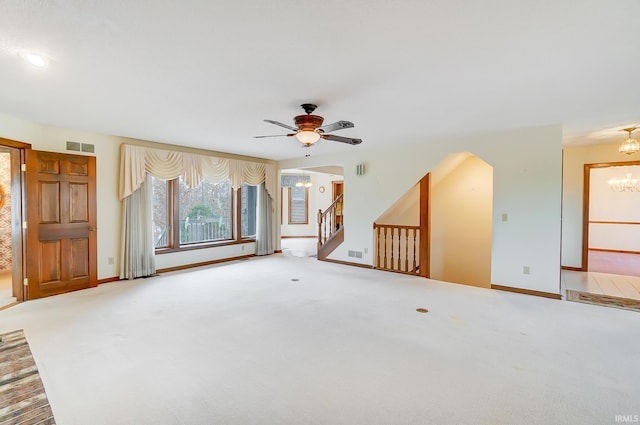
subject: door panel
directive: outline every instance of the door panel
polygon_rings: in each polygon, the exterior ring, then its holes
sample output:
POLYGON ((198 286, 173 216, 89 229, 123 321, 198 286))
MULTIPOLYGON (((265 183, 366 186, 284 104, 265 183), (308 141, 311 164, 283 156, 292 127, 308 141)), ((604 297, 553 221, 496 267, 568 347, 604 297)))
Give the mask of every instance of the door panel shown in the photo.
POLYGON ((72 257, 71 266, 71 278, 75 279, 79 278, 88 277, 89 271, 88 242, 88 238, 70 240, 72 257))
POLYGON ((60 199, 60 182, 45 182, 39 181, 40 190, 40 223, 60 223, 60 207, 59 203, 60 199))
POLYGON ((51 241, 41 241, 40 246, 41 265, 40 269, 41 273, 39 277, 41 284, 49 284, 53 282, 59 282, 61 279, 61 268, 60 264, 61 244, 59 240, 55 240, 51 241))
POLYGON ((28 256, 27 261, 28 299, 38 298, 90 287, 97 285, 96 235, 95 157, 27 150, 27 238, 28 256))
POLYGON ((88 185, 86 184, 70 183, 70 222, 78 223, 76 222, 84 223, 88 222, 88 210, 86 201, 88 198, 88 185))

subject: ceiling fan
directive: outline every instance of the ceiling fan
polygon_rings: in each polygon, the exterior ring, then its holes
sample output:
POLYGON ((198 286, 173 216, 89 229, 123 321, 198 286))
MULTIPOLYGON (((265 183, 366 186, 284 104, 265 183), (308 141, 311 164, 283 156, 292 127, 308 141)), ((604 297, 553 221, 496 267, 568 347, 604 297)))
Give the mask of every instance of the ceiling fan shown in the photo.
POLYGON ((306 103, 301 105, 306 114, 296 116, 294 120, 296 127, 291 126, 274 120, 264 120, 264 121, 287 129, 292 131, 292 133, 280 135, 253 136, 256 138, 279 137, 289 137, 294 136, 307 150, 306 156, 310 155, 309 151, 311 146, 321 139, 356 145, 362 143, 361 139, 333 135, 328 133, 335 131, 355 127, 352 122, 343 120, 327 125, 322 126, 324 119, 322 116, 312 114, 318 106, 314 104, 306 103))

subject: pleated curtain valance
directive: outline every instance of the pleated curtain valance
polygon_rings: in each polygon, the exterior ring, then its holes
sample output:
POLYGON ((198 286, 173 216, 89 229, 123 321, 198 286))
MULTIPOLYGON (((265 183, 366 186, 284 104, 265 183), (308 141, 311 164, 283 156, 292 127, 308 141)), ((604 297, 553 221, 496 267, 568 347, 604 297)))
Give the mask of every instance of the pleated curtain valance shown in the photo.
POLYGON ((137 190, 144 181, 146 173, 164 179, 173 179, 181 176, 188 187, 197 187, 203 179, 212 182, 219 182, 229 179, 234 190, 238 189, 243 184, 258 185, 264 182, 267 191, 274 199, 277 186, 275 165, 249 161, 214 157, 183 152, 158 149, 126 144, 121 144, 119 199, 123 200, 137 190))

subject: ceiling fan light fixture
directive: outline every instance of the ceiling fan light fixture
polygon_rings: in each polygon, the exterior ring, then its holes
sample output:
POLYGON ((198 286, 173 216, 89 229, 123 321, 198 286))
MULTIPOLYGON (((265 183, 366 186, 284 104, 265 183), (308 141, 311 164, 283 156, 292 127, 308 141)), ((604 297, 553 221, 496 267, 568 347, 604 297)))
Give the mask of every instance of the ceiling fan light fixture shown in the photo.
POLYGON ((307 130, 303 130, 296 133, 296 137, 303 145, 308 146, 312 145, 318 141, 321 137, 321 136, 318 132, 314 131, 307 130))
POLYGON ((327 125, 323 125, 325 119, 321 116, 312 114, 317 107, 313 104, 302 104, 305 114, 298 115, 294 117, 295 127, 278 121, 264 119, 264 121, 287 129, 292 132, 285 135, 263 136, 254 136, 254 138, 276 137, 289 136, 295 136, 305 150, 305 157, 309 157, 313 145, 321 139, 331 141, 355 145, 362 143, 362 140, 357 138, 337 136, 329 133, 334 131, 353 128, 354 124, 349 121, 341 120, 327 125))
POLYGON ((640 146, 639 142, 631 137, 631 133, 637 129, 636 127, 627 128, 622 131, 628 132, 628 136, 626 140, 621 143, 618 148, 619 153, 624 153, 630 155, 640 151, 640 146))

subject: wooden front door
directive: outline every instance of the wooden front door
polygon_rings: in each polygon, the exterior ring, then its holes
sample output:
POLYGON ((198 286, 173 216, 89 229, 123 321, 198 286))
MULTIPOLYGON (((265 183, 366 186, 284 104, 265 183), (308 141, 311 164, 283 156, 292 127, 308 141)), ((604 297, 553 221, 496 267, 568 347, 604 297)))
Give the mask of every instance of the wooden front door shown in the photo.
POLYGON ((33 299, 91 287, 97 285, 96 234, 96 206, 95 157, 27 150, 26 174, 27 212, 27 268, 28 290, 27 299, 33 299))

